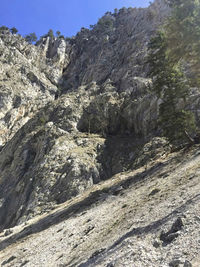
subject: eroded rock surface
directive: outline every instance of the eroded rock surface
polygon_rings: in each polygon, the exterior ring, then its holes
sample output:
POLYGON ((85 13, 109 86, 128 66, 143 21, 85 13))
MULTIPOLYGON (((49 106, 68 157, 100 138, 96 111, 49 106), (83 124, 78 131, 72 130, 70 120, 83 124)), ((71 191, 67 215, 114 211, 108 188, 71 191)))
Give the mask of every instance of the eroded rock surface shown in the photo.
POLYGON ((149 9, 122 9, 117 13, 113 14, 109 13, 102 17, 92 30, 83 29, 73 38, 67 41, 57 38, 44 37, 34 46, 29 44, 20 36, 5 32, 1 32, 1 56, 0 60, 1 78, 1 114, 0 122, 1 140, 0 167, 1 171, 0 182, 0 230, 23 222, 37 215, 52 209, 57 205, 81 193, 86 189, 101 181, 109 178, 116 173, 132 168, 142 145, 157 131, 157 113, 159 100, 148 92, 151 81, 147 76, 148 67, 145 63, 148 41, 169 10, 160 1, 156 1, 149 9))
MULTIPOLYGON (((2 215, 0 219, 1 229, 13 226, 17 223, 23 222, 37 215, 50 210, 56 205, 65 201, 83 192, 84 190, 101 181, 109 178, 116 173, 129 169, 133 164, 144 142, 145 138, 139 138, 136 133, 134 135, 134 120, 131 126, 132 117, 127 115, 125 121, 122 117, 124 106, 127 106, 127 99, 123 101, 121 97, 116 93, 104 93, 94 96, 83 88, 81 88, 77 97, 77 93, 71 93, 64 95, 44 108, 20 129, 10 141, 3 148, 0 155, 1 182, 0 186, 1 190, 1 204, 0 211, 2 215)), ((132 99, 129 99, 129 103, 132 103, 132 99)))
MULTIPOLYGON (((35 45, 28 44, 23 38, 5 31, 0 33, 0 232, 0 261, 2 266, 135 266, 189 266, 198 262, 199 193, 199 145, 173 154, 168 142, 159 136, 160 131, 157 123, 158 109, 160 102, 150 91, 151 80, 148 76, 148 67, 146 63, 148 42, 170 12, 162 0, 157 0, 147 9, 124 8, 113 14, 107 12, 91 30, 83 29, 74 37, 70 39, 44 37, 35 45), (173 223, 178 221, 182 227, 176 228, 173 223)), ((199 88, 193 88, 188 103, 196 112, 197 123, 199 120, 199 88)))
MULTIPOLYGON (((8 32, 1 32, 0 35, 0 134, 0 145, 3 146, 7 141, 11 139, 16 132, 31 118, 35 115, 37 111, 55 99, 55 97, 58 93, 58 86, 59 81, 62 77, 63 68, 68 64, 66 50, 66 43, 62 40, 55 42, 53 50, 54 50, 50 58, 47 58, 45 45, 41 44, 36 47, 26 42, 21 36, 12 34, 8 32)), ((45 40, 47 46, 49 40, 45 40)))
POLYGON ((195 146, 186 153, 183 151, 169 154, 148 164, 148 166, 140 168, 134 171, 125 172, 115 175, 112 179, 102 182, 87 190, 82 194, 60 205, 50 213, 33 219, 11 229, 7 236, 6 231, 1 233, 0 240, 0 262, 5 263, 9 266, 20 266, 26 263, 27 266, 75 266, 127 266, 145 267, 154 266, 158 267, 181 266, 199 266, 199 255, 200 245, 199 240, 200 212, 199 208, 200 195, 199 176, 200 168, 199 164, 200 146, 195 146), (162 232, 170 234, 177 233, 176 237, 166 243, 159 240, 162 232))

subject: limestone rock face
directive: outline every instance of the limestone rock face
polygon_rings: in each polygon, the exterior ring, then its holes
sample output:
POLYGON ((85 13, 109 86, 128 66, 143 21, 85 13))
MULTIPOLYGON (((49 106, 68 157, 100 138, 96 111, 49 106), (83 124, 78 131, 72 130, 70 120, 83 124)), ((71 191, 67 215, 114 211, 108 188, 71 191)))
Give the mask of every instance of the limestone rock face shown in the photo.
POLYGON ((146 62, 148 41, 163 21, 169 10, 161 1, 156 1, 148 9, 124 8, 113 14, 107 12, 91 30, 82 28, 78 35, 68 40, 60 38, 43 37, 34 45, 28 44, 21 36, 1 31, 0 38, 0 156, 0 230, 22 223, 36 216, 50 211, 60 204, 80 194, 97 183, 110 178, 115 174, 125 171, 148 161, 149 157, 143 157, 140 152, 145 142, 158 131, 157 118, 159 100, 149 92, 149 86, 151 82, 147 75, 148 69, 146 62), (138 164, 136 160, 138 156, 142 159, 138 164))
MULTIPOLYGON (((61 87, 63 92, 76 90, 82 85, 87 85, 95 82, 102 88, 109 90, 114 88, 115 92, 124 92, 129 93, 131 98, 137 101, 141 102, 143 97, 147 96, 146 88, 149 82, 147 75, 147 67, 145 63, 147 52, 147 44, 151 36, 162 22, 168 11, 162 1, 156 1, 147 9, 122 9, 117 13, 113 14, 109 13, 102 17, 92 30, 82 29, 75 37, 68 41, 58 38, 51 39, 50 37, 43 38, 34 46, 29 44, 20 36, 5 31, 1 32, 0 39, 0 128, 1 135, 0 140, 0 146, 5 144, 16 132, 23 125, 41 108, 51 101, 60 93, 59 90, 61 87)), ((143 131, 142 127, 135 126, 138 132, 143 131)))
POLYGON ((109 79, 116 86, 118 91, 130 91, 136 98, 140 92, 137 88, 137 79, 145 78, 147 75, 147 66, 145 63, 147 52, 147 45, 149 40, 170 10, 161 1, 157 1, 148 8, 144 9, 130 8, 128 9, 124 8, 120 9, 118 13, 112 14, 108 12, 98 22, 91 31, 83 28, 77 35, 73 42, 70 64, 69 64, 64 73, 64 86, 69 89, 74 88, 74 85, 78 86, 87 84, 90 82, 95 81, 99 84, 101 84, 109 79))
POLYGON ((40 112, 23 127, 3 149, 0 157, 1 167, 1 202, 0 213, 2 214, 0 223, 6 227, 11 224, 14 225, 19 222, 51 209, 56 204, 63 202, 72 197, 82 192, 87 188, 100 181, 102 168, 98 158, 103 151, 105 139, 97 135, 89 135, 76 131, 76 125, 81 112, 77 110, 82 108, 75 95, 61 97, 59 101, 47 107, 40 112))
POLYGON ((135 124, 132 119, 132 112, 138 112, 136 108, 132 105, 132 100, 123 98, 118 93, 114 92, 101 93, 97 96, 91 93, 92 89, 87 91, 83 87, 78 89, 79 94, 73 92, 63 95, 57 100, 41 109, 35 116, 26 123, 2 149, 0 156, 1 179, 0 184, 0 197, 1 201, 0 212, 1 215, 0 220, 1 229, 6 228, 25 221, 35 216, 51 210, 57 205, 83 192, 84 190, 101 181, 109 178, 114 174, 128 169, 131 164, 135 160, 144 141, 137 136, 137 128, 134 134, 134 128, 135 124), (125 116, 124 110, 126 106, 131 108, 126 111, 126 120, 122 117, 125 116))
POLYGON ((51 101, 54 100, 58 90, 57 84, 62 75, 62 71, 65 64, 67 64, 67 55, 65 60, 65 53, 66 45, 63 40, 56 42, 48 59, 44 53, 45 48, 41 45, 37 47, 27 43, 23 38, 17 35, 13 35, 7 31, 0 34, 0 134, 0 146, 4 145, 16 132, 21 127, 41 108, 51 101))
MULTIPOLYGON (((200 192, 199 174, 200 146, 196 145, 172 153, 168 142, 161 137, 157 119, 160 101, 150 91, 151 80, 148 76, 148 67, 146 63, 148 42, 170 11, 163 0, 156 0, 147 9, 124 8, 114 13, 107 12, 91 30, 82 28, 75 37, 65 40, 61 38, 43 37, 34 45, 29 44, 20 36, 4 31, 0 31, 0 266, 78 266, 117 266, 155 267, 166 266, 200 266, 199 261, 200 192)), ((200 94, 198 88, 193 88, 188 99, 188 104, 195 112, 197 123, 200 123, 200 94)))
MULTIPOLYGON (((200 248, 199 238, 200 214, 199 176, 200 146, 196 145, 186 152, 185 150, 167 154, 154 160, 141 168, 117 174, 110 179, 101 182, 91 187, 79 196, 75 197, 60 205, 54 210, 41 216, 37 216, 31 220, 0 233, 0 262, 2 266, 18 266, 26 265, 31 267, 40 266, 71 266, 97 266, 101 267, 110 266, 160 267, 177 266, 190 266, 198 267, 200 262, 199 254, 200 248)), ((154 139, 155 145, 158 149, 163 140, 154 139)), ((146 145, 147 151, 150 146, 146 145)))

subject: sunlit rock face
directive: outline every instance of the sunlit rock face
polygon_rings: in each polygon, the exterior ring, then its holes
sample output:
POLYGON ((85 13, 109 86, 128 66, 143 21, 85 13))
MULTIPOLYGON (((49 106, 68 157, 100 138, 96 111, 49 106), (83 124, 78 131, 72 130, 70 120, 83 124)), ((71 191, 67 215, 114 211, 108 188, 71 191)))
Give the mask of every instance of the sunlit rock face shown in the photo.
POLYGON ((43 37, 34 45, 29 44, 20 36, 5 31, 0 33, 0 144, 1 148, 0 157, 0 229, 16 225, 56 207, 56 205, 70 199, 103 180, 108 179, 117 173, 127 170, 136 166, 135 162, 143 144, 159 131, 156 123, 159 100, 148 91, 151 81, 148 76, 148 67, 146 63, 148 42, 158 28, 163 22, 170 10, 160 1, 156 1, 148 8, 123 8, 113 14, 107 12, 91 30, 83 29, 74 37, 68 40, 57 38, 43 37))
MULTIPOLYGON (((57 85, 62 76, 62 72, 67 56, 65 53, 66 45, 62 39, 60 42, 56 41, 51 53, 52 57, 47 59, 45 51, 47 48, 41 44, 37 47, 29 44, 21 37, 17 35, 13 35, 8 32, 1 32, 0 37, 0 73, 1 77, 0 84, 0 144, 4 145, 27 121, 35 115, 37 111, 48 103, 54 100, 58 90, 57 85)), ((45 43, 49 43, 47 39, 45 43)))
MULTIPOLYGON (((199 144, 173 152, 167 140, 161 136, 157 120, 160 101, 149 89, 152 82, 148 75, 148 66, 146 62, 148 51, 147 47, 150 39, 163 22, 170 11, 162 0, 157 0, 147 8, 141 9, 132 8, 116 10, 114 14, 107 12, 91 30, 83 29, 74 37, 70 39, 43 37, 34 45, 29 44, 21 37, 6 31, 0 32, 0 266, 67 266, 71 267, 96 266, 119 267, 123 266, 148 267, 173 266, 196 267, 200 266, 199 252, 200 248, 199 235, 200 217, 199 193, 200 189, 199 176, 200 148, 199 144)), ((200 96, 198 88, 193 88, 187 100, 190 109, 194 110, 198 124, 200 96)))
POLYGON ((71 58, 71 62, 68 66, 64 73, 65 81, 65 86, 70 89, 75 87, 74 86, 84 85, 95 80, 99 84, 111 80, 116 86, 118 91, 129 91, 137 94, 137 87, 135 79, 136 77, 146 78, 148 68, 145 63, 147 52, 147 45, 149 40, 157 28, 163 21, 165 16, 169 13, 169 9, 163 3, 163 1, 157 1, 147 9, 139 8, 122 8, 116 14, 106 13, 93 28, 92 30, 85 29, 83 28, 78 34, 75 39, 72 40, 73 46, 71 58))

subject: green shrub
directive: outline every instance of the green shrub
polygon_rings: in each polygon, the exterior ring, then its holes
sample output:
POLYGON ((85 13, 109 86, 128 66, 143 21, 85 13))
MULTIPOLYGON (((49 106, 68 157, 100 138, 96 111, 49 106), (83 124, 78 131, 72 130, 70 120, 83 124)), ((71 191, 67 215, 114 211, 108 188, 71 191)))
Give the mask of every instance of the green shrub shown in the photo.
POLYGON ((31 44, 37 41, 37 37, 35 33, 31 33, 25 36, 25 40, 31 44))
POLYGON ((108 31, 112 30, 112 29, 114 26, 114 22, 111 16, 105 16, 103 17, 99 20, 97 25, 104 31, 108 31))
POLYGON ((15 34, 19 31, 14 27, 10 29, 10 30, 12 34, 15 34))
POLYGON ((47 36, 48 36, 52 39, 54 39, 54 34, 52 29, 50 29, 47 34, 47 36))
POLYGON ((61 34, 61 32, 60 31, 56 31, 56 35, 58 38, 61 34))
POLYGON ((7 31, 9 30, 9 28, 5 26, 1 26, 0 28, 0 32, 7 31))

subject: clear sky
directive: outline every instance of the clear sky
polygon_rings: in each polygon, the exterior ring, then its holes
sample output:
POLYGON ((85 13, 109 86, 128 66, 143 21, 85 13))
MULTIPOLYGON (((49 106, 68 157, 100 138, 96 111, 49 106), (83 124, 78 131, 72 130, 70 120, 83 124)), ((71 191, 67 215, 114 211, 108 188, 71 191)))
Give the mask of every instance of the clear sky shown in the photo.
POLYGON ((15 27, 18 29, 20 34, 24 35, 33 32, 35 32, 38 37, 48 32, 49 29, 53 29, 55 33, 58 29, 64 36, 70 37, 79 31, 81 27, 89 27, 89 25, 96 23, 98 19, 106 12, 109 11, 113 12, 114 8, 131 7, 145 7, 149 5, 149 0, 0 0, 1 5, 0 12, 0 26, 4 25, 10 28, 15 27))

